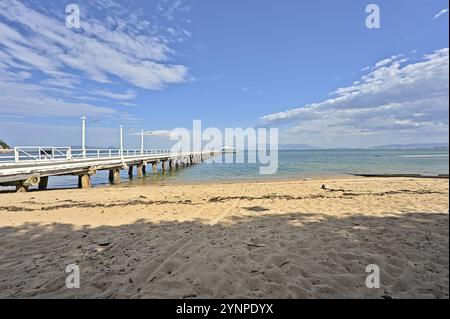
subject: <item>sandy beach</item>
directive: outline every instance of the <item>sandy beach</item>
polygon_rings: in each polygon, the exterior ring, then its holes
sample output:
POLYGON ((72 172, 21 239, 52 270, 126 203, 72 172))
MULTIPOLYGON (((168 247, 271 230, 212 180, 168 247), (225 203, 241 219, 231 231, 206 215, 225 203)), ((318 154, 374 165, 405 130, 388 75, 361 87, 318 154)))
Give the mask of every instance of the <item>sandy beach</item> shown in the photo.
POLYGON ((342 179, 214 184, 101 187, 87 190, 61 190, 38 192, 0 194, 0 298, 309 298, 449 298, 449 185, 447 179, 379 178, 346 178, 342 179), (65 269, 68 264, 78 264, 81 272, 81 288, 67 290, 65 269), (380 289, 368 289, 365 284, 366 276, 365 269, 371 263, 380 267, 381 285, 380 289))

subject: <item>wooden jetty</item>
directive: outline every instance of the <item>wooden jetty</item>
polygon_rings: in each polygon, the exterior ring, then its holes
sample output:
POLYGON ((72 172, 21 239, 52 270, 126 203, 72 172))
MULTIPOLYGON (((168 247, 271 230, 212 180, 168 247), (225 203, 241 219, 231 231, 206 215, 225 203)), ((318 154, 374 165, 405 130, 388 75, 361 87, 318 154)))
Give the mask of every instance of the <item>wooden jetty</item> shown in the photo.
POLYGON ((135 170, 138 177, 143 177, 147 171, 147 167, 151 166, 152 172, 156 174, 159 168, 164 171, 201 162, 221 153, 216 151, 186 152, 176 152, 172 150, 154 150, 92 149, 73 149, 69 147, 15 147, 14 149, 4 150, 0 153, 0 186, 15 186, 17 192, 27 191, 30 187, 37 186, 39 190, 46 190, 49 176, 78 175, 78 188, 89 188, 91 185, 90 181, 91 177, 101 170, 109 170, 109 181, 114 184, 120 183, 120 170, 128 170, 129 176, 133 176, 135 170))

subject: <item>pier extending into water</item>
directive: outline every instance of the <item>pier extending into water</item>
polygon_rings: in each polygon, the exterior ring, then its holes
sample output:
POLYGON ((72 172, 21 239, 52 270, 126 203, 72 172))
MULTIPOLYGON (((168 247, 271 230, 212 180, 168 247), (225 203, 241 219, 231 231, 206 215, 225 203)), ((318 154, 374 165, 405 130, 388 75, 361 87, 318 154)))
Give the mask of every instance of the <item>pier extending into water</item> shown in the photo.
POLYGON ((158 169, 165 171, 198 163, 222 153, 218 151, 185 152, 169 150, 101 149, 73 149, 69 147, 15 147, 14 149, 0 150, 0 186, 14 186, 17 192, 26 192, 30 187, 37 186, 39 190, 46 190, 49 176, 78 175, 78 188, 87 188, 91 186, 90 178, 101 170, 109 170, 109 181, 113 184, 120 184, 120 170, 127 170, 131 177, 135 172, 138 177, 143 177, 150 167, 153 173, 157 173, 158 169))

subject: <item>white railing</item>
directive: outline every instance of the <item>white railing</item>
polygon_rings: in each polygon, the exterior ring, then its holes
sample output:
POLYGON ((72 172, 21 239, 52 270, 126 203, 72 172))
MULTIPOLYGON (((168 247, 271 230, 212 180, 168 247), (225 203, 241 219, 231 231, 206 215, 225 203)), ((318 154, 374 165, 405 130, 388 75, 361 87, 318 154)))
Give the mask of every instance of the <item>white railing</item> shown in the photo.
POLYGON ((0 150, 0 164, 5 163, 36 162, 73 160, 111 158, 118 158, 137 157, 139 156, 179 154, 180 153, 167 149, 151 149, 147 150, 135 149, 84 149, 73 149, 70 147, 15 147, 14 149, 0 150))

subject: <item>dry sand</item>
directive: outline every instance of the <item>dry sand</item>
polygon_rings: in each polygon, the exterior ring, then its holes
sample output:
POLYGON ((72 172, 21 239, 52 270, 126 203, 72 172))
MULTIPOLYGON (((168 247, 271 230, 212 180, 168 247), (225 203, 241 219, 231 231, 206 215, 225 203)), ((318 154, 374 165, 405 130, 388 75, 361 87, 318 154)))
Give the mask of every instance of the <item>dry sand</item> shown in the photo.
POLYGON ((66 190, 12 194, 0 194, 0 297, 51 298, 73 297, 116 298, 330 298, 449 298, 449 249, 448 180, 393 178, 347 179, 205 185, 171 185, 128 187, 107 187, 88 190, 66 190), (79 264, 81 271, 81 289, 67 289, 65 267, 70 264, 79 264), (381 272, 381 289, 367 289, 365 267, 370 264, 377 264, 381 272), (329 189, 320 189, 325 183, 329 189))

